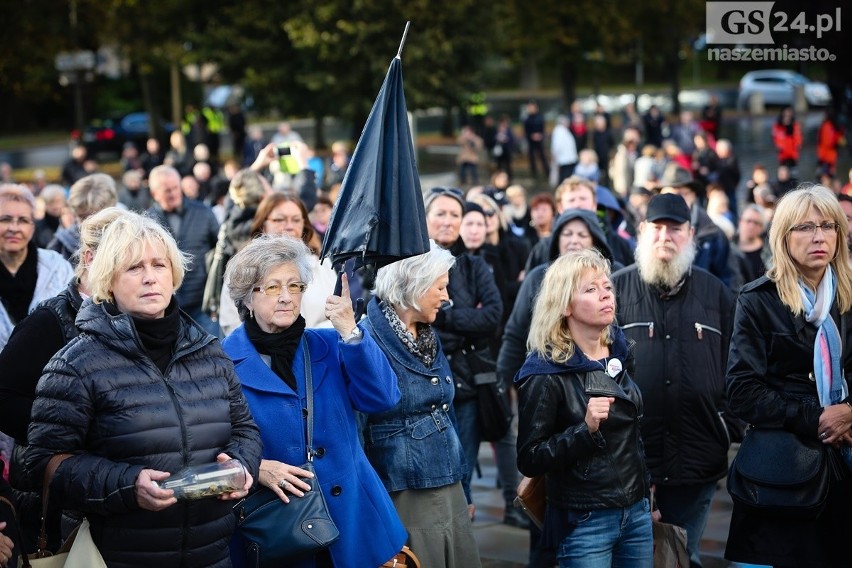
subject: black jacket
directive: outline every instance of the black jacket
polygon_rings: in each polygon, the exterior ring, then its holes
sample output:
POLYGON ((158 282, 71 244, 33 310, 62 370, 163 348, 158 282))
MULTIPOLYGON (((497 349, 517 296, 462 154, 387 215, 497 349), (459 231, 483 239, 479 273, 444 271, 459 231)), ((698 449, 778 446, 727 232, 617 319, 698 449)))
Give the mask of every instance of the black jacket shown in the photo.
POLYGON ((453 306, 441 310, 433 326, 439 335, 445 355, 450 361, 451 367, 456 383, 456 403, 475 397, 475 391, 472 385, 473 372, 462 354, 462 349, 467 349, 472 346, 481 351, 487 350, 490 339, 499 327, 502 311, 502 304, 500 293, 488 264, 482 258, 463 253, 456 257, 456 263, 450 271, 449 276, 448 293, 453 306))
MULTIPOLYGON (((15 439, 19 445, 25 445, 31 410, 35 396, 36 386, 45 366, 56 353, 78 334, 75 324, 75 318, 82 302, 75 277, 61 293, 40 303, 34 311, 17 325, 0 355, 0 407, 0 430, 15 439)), ((15 488, 25 487, 16 483, 15 488)))
POLYGON ((645 404, 642 434, 653 482, 663 485, 685 485, 711 482, 722 478, 727 470, 727 452, 731 439, 723 416, 726 408, 725 393, 725 370, 732 323, 734 299, 730 290, 715 277, 700 268, 693 267, 680 290, 668 299, 661 298, 659 292, 641 280, 637 266, 633 265, 613 274, 617 303, 617 319, 628 338, 636 342, 636 371, 634 379, 642 391, 645 404))
MULTIPOLYGON (((739 417, 751 424, 764 427, 782 427, 805 437, 817 439, 819 418, 822 411, 817 399, 816 383, 809 377, 813 371, 814 344, 817 328, 805 321, 804 316, 795 316, 782 303, 774 283, 765 276, 744 286, 737 301, 737 306, 727 372, 727 384, 730 406, 739 417)), ((848 318, 840 318, 835 304, 831 312, 841 333, 841 340, 844 348, 842 366, 848 376, 852 371, 852 327, 848 318)))
MULTIPOLYGON (((180 289, 175 293, 181 307, 191 313, 201 307, 207 276, 207 269, 205 261, 205 254, 216 245, 219 228, 219 223, 210 208, 198 202, 184 198, 180 214, 181 220, 179 234, 173 234, 181 251, 189 255, 191 263, 180 289)), ((147 212, 164 227, 172 233, 166 212, 155 202, 147 212)))
POLYGON ((591 361, 579 351, 563 366, 531 354, 520 371, 516 381, 519 397, 518 441, 518 468, 526 477, 546 474, 548 502, 561 508, 583 510, 631 506, 650 493, 650 477, 645 463, 639 424, 643 410, 642 396, 630 376, 632 365, 632 353, 622 332, 614 327, 614 341, 611 347, 611 359, 620 359, 623 369, 612 379, 598 361, 591 361), (611 396, 617 400, 611 405, 609 418, 602 422, 598 432, 590 434, 585 418, 589 397, 611 396))
MULTIPOLYGON (((730 407, 744 420, 756 426, 785 429, 812 440, 818 440, 818 425, 821 411, 815 382, 809 378, 813 370, 814 344, 817 330, 801 316, 795 316, 780 300, 775 283, 765 276, 744 286, 738 297, 728 364, 727 385, 730 407)), ((848 508, 852 491, 852 477, 838 456, 839 467, 834 470, 844 475, 830 484, 826 510, 815 520, 794 520, 757 514, 735 504, 731 517, 731 530, 727 541, 726 558, 752 563, 826 568, 849 565, 848 539, 852 526, 848 508)), ((843 348, 841 366, 848 378, 852 372, 852 326, 848 314, 841 318, 836 303, 830 312, 840 331, 843 348)))
POLYGON ((51 497, 65 508, 83 511, 91 522, 93 539, 110 567, 152 566, 165 567, 230 567, 228 545, 234 526, 231 502, 214 499, 181 502, 160 512, 143 511, 136 502, 135 483, 141 470, 147 468, 175 473, 186 466, 213 463, 221 451, 241 461, 256 480, 262 445, 231 361, 226 357, 217 341, 181 312, 179 336, 165 376, 145 353, 131 318, 127 314, 111 315, 106 305, 85 302, 75 322, 82 333, 52 359, 39 383, 28 434, 27 467, 40 477, 52 454, 63 452, 75 454, 58 468, 51 486, 51 497))

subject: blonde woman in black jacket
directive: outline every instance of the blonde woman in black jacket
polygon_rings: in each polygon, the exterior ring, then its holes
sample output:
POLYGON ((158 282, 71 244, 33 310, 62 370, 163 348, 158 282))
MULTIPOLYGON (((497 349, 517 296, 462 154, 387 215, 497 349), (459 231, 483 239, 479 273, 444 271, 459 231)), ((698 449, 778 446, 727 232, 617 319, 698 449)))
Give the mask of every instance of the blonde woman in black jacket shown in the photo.
POLYGON ((649 502, 650 476, 644 460, 639 424, 643 409, 641 394, 631 379, 632 355, 625 336, 615 324, 615 298, 607 260, 594 248, 560 256, 548 270, 535 305, 528 345, 530 354, 516 377, 519 394, 518 468, 526 476, 546 475, 548 501, 543 532, 543 546, 555 549, 560 568, 653 567, 652 519, 649 502))

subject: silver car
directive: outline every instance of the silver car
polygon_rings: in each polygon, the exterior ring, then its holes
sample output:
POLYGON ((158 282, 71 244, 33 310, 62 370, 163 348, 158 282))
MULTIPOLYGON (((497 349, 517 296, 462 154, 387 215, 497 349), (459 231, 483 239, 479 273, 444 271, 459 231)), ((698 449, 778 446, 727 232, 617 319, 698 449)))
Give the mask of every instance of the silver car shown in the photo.
POLYGON ((798 73, 787 70, 761 70, 747 73, 743 76, 739 84, 738 107, 743 108, 749 104, 749 100, 754 93, 762 94, 764 103, 768 105, 793 105, 795 101, 795 88, 800 85, 803 87, 805 99, 809 106, 825 106, 831 103, 831 95, 827 85, 821 82, 813 81, 798 73))

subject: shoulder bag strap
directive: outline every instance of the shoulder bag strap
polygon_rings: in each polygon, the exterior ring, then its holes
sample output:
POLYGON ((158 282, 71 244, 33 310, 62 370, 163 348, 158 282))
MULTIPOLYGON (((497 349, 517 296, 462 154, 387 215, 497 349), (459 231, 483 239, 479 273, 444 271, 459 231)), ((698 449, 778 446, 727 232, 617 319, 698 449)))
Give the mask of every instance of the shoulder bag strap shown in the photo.
POLYGON ((307 410, 306 423, 306 432, 307 456, 308 462, 311 462, 314 454, 312 446, 313 426, 313 396, 312 377, 311 364, 307 336, 303 336, 302 344, 302 348, 304 359, 305 374, 306 394, 306 406, 307 410))
POLYGON ((46 529, 46 521, 48 512, 49 498, 49 486, 60 464, 69 458, 73 457, 73 454, 65 453, 60 453, 51 457, 44 474, 42 496, 42 509, 40 533, 37 542, 37 554, 41 556, 47 549, 48 539, 46 529))

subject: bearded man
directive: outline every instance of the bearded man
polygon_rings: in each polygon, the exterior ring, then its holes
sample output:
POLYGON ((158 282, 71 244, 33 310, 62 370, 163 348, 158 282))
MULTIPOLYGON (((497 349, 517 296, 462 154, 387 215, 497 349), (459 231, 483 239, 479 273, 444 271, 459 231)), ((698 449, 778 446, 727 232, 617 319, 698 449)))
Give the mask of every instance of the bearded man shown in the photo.
POLYGON ((618 271, 612 277, 617 299, 617 320, 630 340, 634 340, 635 370, 632 376, 641 389, 645 406, 641 429, 647 461, 656 490, 656 500, 664 521, 687 529, 691 565, 700 567, 699 546, 717 481, 727 473, 727 450, 731 441, 724 417, 726 364, 735 300, 731 292, 717 277, 693 265, 696 249, 690 211, 682 196, 671 193, 654 196, 648 206, 646 220, 640 224, 635 264, 618 271))

